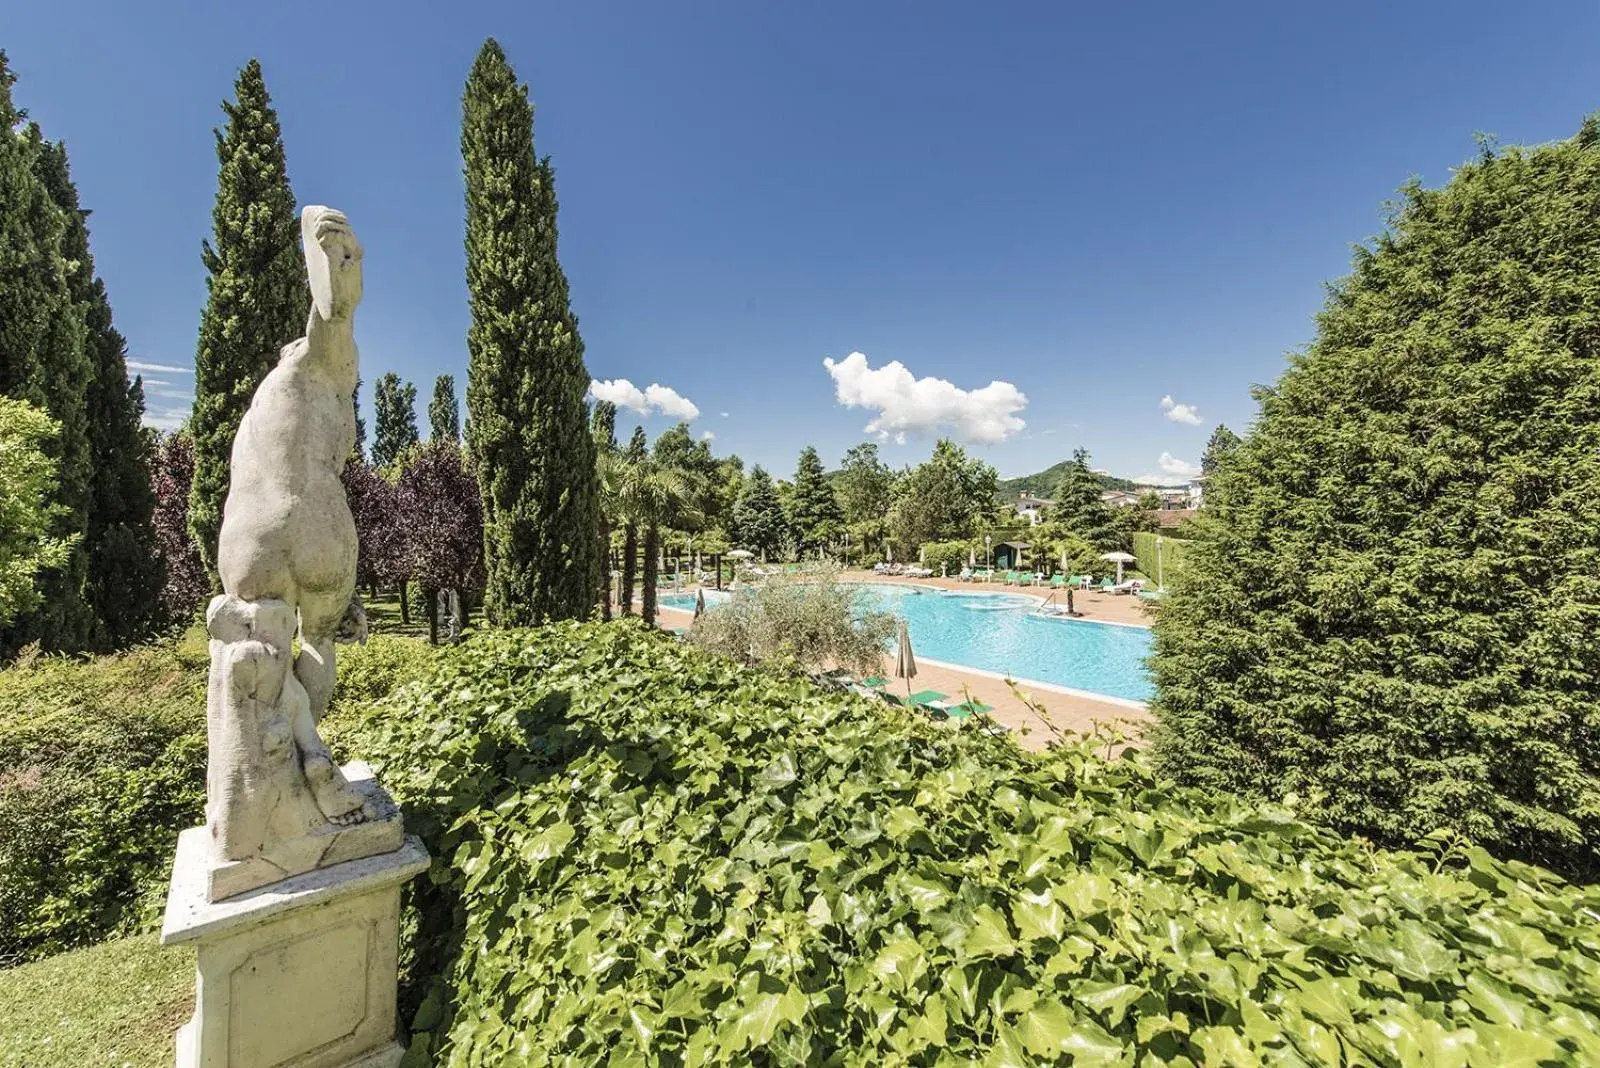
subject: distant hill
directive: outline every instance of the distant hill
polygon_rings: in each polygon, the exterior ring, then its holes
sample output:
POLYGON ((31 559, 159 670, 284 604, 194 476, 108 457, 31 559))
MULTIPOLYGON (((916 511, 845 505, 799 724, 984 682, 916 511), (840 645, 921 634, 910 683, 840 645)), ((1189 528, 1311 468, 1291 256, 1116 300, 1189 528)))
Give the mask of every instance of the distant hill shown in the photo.
MULTIPOLYGON (((1025 490, 1037 497, 1049 498, 1062 473, 1072 462, 1068 459, 1059 462, 1036 474, 1001 480, 997 483, 997 495, 999 499, 1008 503, 1017 500, 1025 490)), ((1138 488, 1132 480, 1101 473, 1098 478, 1105 489, 1134 490, 1138 488)))

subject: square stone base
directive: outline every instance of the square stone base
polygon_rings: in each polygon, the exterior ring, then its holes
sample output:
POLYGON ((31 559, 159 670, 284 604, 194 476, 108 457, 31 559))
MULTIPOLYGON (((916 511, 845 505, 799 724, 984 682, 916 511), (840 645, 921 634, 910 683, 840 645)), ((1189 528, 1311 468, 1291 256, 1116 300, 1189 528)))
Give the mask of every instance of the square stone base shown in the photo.
POLYGON ((197 954, 196 1015, 178 1034, 177 1066, 192 1068, 393 1068, 403 1053, 395 1038, 399 903, 400 885, 427 867, 428 855, 418 839, 410 835, 398 850, 318 869, 218 902, 207 901, 209 835, 204 827, 189 829, 180 836, 162 934, 163 944, 193 943, 197 954))

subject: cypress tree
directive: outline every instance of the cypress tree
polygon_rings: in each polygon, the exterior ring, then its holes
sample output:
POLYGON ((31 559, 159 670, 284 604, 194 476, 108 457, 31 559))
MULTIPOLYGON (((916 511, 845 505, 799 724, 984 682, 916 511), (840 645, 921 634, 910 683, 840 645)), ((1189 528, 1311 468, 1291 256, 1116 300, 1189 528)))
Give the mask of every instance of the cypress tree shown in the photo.
POLYGON ((1381 841, 1409 843, 1436 831, 1463 833, 1503 854, 1534 861, 1587 881, 1600 873, 1600 583, 1600 128, 1592 119, 1573 140, 1486 156, 1459 169, 1442 189, 1408 185, 1384 235, 1356 254, 1353 272, 1331 289, 1314 341, 1270 388, 1258 389, 1259 417, 1241 444, 1212 475, 1181 578, 1157 616, 1155 669, 1159 762, 1182 779, 1248 795, 1300 796, 1311 814, 1381 841))
POLYGON ((591 436, 595 442, 600 496, 597 531, 601 564, 599 577, 601 617, 604 622, 612 619, 610 582, 611 576, 610 546, 612 517, 617 508, 621 475, 615 432, 616 405, 610 401, 596 400, 591 415, 591 436))
MULTIPOLYGON (((639 520, 636 510, 623 506, 622 511, 624 526, 623 557, 621 571, 620 611, 622 615, 631 615, 633 608, 633 593, 637 572, 639 545, 639 520)), ((636 426, 629 443, 622 455, 618 482, 625 482, 631 468, 643 462, 648 457, 648 442, 643 426, 636 426)))
POLYGON ((366 424, 361 412, 360 401, 359 397, 363 379, 358 375, 356 383, 352 393, 352 403, 355 421, 355 439, 351 459, 359 463, 366 463, 366 424))
POLYGON ((589 616, 599 587, 596 448, 589 432, 585 397, 590 383, 564 274, 557 259, 557 205, 552 167, 534 155, 532 107, 499 46, 492 38, 483 45, 465 86, 462 137, 467 209, 467 278, 472 321, 469 331, 468 438, 483 494, 487 582, 486 609, 494 623, 516 625, 589 616))
POLYGON ((822 462, 815 447, 807 446, 799 456, 793 490, 793 525, 801 552, 810 547, 820 547, 829 541, 839 532, 842 522, 842 510, 833 485, 827 480, 822 462))
POLYGON ((458 442, 460 438, 459 409, 455 391, 453 375, 437 376, 428 408, 430 428, 430 440, 436 442, 445 441, 458 442))
POLYGON ((41 177, 54 202, 64 211, 67 224, 64 247, 71 293, 84 312, 89 369, 84 399, 90 464, 85 539, 88 561, 87 595, 96 623, 90 644, 99 649, 121 648, 147 635, 159 617, 164 579, 152 520, 154 505, 147 442, 140 426, 144 407, 141 381, 128 382, 125 339, 114 327, 104 281, 95 275, 86 222, 89 213, 80 207, 64 145, 44 143, 39 159, 41 177))
POLYGON ((189 426, 194 442, 195 469, 189 513, 190 530, 215 581, 217 539, 229 483, 229 462, 236 429, 258 385, 278 360, 281 348, 303 334, 309 305, 309 292, 278 118, 266 90, 259 62, 252 59, 237 77, 234 100, 221 104, 227 119, 224 130, 215 131, 219 170, 218 189, 213 211, 214 239, 203 244, 202 259, 207 272, 208 301, 201 317, 195 365, 196 398, 189 426))
POLYGON ((35 639, 48 649, 72 651, 87 647, 93 636, 94 617, 86 596, 89 555, 84 539, 90 500, 90 458, 85 393, 92 370, 85 346, 84 306, 74 299, 66 243, 69 220, 40 177, 47 165, 45 146, 36 128, 17 129, 24 116, 12 103, 14 76, 0 51, 0 393, 26 402, 49 415, 60 429, 45 446, 45 454, 56 465, 55 516, 50 532, 55 537, 78 539, 61 564, 41 572, 37 585, 42 598, 37 608, 0 633, 0 645, 9 651, 35 639))
POLYGON ((375 437, 372 449, 372 465, 377 468, 386 468, 398 461, 405 451, 419 442, 415 411, 416 387, 408 382, 402 382, 396 373, 386 372, 377 380, 375 392, 375 437))

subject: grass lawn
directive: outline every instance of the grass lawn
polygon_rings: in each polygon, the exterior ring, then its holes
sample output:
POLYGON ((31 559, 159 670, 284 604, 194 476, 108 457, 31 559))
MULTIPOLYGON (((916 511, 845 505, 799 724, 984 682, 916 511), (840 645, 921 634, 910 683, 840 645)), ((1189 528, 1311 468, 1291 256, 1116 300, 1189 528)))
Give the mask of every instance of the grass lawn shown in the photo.
POLYGON ((163 949, 153 934, 99 945, 0 971, 0 1068, 169 1068, 174 1058, 173 1035, 193 1010, 194 954, 183 948, 163 949))

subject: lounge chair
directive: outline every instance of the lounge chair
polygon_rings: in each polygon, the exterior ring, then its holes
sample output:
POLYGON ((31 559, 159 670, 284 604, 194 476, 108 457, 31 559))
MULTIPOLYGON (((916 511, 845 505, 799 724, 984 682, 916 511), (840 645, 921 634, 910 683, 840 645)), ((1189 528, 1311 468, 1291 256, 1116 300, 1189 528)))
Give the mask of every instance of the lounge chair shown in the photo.
POLYGON ((948 706, 943 709, 945 715, 952 720, 965 720, 976 714, 983 714, 993 711, 992 707, 972 699, 955 705, 948 706))
POLYGON ((948 700, 948 695, 936 691, 926 690, 911 695, 903 701, 907 706, 915 708, 923 708, 937 706, 948 700))
POLYGON ((1051 589, 1061 589, 1066 587, 1066 578, 1059 572, 1052 575, 1048 583, 1051 589))
POLYGON ((1137 594, 1142 588, 1143 584, 1142 580, 1128 580, 1122 583, 1111 586, 1111 592, 1118 594, 1137 594))
POLYGON ((958 577, 959 581, 966 582, 972 581, 974 573, 970 567, 963 567, 958 577))
POLYGON ((884 677, 880 676, 869 676, 860 680, 860 684, 869 689, 880 689, 884 687, 888 684, 888 680, 884 677))
POLYGON ((1106 576, 1096 588, 1101 592, 1112 592, 1115 588, 1117 584, 1113 578, 1106 576))

